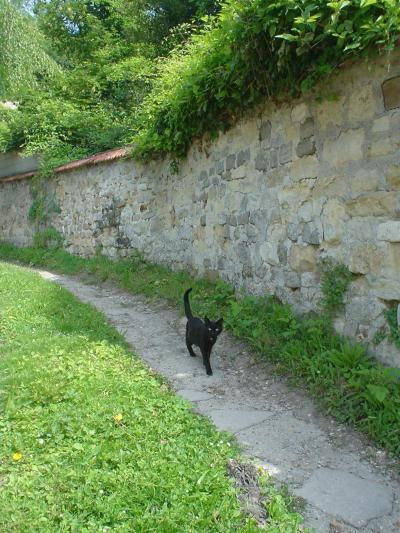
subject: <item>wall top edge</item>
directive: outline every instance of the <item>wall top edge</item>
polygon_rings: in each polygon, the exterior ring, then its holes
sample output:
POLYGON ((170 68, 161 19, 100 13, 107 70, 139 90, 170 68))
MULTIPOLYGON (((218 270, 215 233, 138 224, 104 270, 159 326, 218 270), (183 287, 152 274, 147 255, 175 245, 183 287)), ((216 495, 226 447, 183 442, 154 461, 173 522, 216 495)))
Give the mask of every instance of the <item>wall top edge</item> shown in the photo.
MULTIPOLYGON (((58 167, 54 169, 54 173, 60 173, 86 166, 93 166, 99 164, 116 160, 121 158, 127 155, 132 147, 130 144, 129 146, 120 148, 113 149, 98 153, 92 156, 78 160, 73 161, 64 165, 58 167)), ((31 178, 37 174, 37 172, 25 172, 0 178, 0 184, 23 180, 31 178)))

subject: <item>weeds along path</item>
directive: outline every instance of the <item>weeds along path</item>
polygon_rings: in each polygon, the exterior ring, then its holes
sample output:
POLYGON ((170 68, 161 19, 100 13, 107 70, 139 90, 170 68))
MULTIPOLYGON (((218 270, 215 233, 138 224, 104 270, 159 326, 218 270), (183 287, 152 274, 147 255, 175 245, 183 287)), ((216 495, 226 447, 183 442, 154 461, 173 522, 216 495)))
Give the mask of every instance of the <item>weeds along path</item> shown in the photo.
POLYGON ((212 355, 213 376, 207 376, 203 367, 201 357, 191 358, 187 352, 184 337, 185 319, 163 302, 150 302, 139 296, 126 293, 109 285, 101 286, 87 285, 75 279, 39 270, 43 277, 61 284, 84 302, 90 303, 103 312, 151 368, 167 377, 172 387, 181 395, 192 402, 196 411, 210 417, 218 428, 234 433, 243 450, 249 455, 255 457, 278 479, 288 484, 290 491, 305 501, 305 526, 314 527, 317 533, 340 532, 400 532, 400 480, 398 465, 356 432, 317 412, 311 400, 300 392, 290 389, 281 378, 275 377, 267 364, 256 363, 245 344, 225 332, 218 341, 212 355))

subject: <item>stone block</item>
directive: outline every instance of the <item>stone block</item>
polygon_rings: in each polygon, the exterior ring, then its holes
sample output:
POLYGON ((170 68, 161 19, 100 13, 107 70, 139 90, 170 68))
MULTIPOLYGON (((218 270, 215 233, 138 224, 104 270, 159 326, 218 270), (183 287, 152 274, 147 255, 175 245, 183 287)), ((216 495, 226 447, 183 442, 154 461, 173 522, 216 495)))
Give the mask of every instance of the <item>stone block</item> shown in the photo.
POLYGON ((380 186, 380 177, 377 170, 359 170, 351 180, 350 184, 351 190, 353 194, 362 193, 369 191, 377 191, 380 186))
POLYGON ((320 275, 316 272, 304 272, 301 276, 301 286, 306 288, 317 287, 319 286, 320 280, 320 275))
POLYGON ((310 222, 313 220, 314 216, 313 210, 313 206, 312 202, 304 202, 298 210, 297 213, 298 218, 300 222, 310 222))
POLYGON ((390 123, 389 118, 386 114, 385 116, 379 118, 373 121, 372 128, 372 132, 375 133, 379 133, 388 132, 390 129, 390 123))
POLYGON ((396 148, 390 135, 385 137, 377 140, 371 141, 368 146, 367 151, 367 157, 371 159, 377 157, 385 156, 393 152, 396 148))
POLYGON ((221 160, 217 162, 215 166, 215 170, 216 174, 222 174, 224 172, 225 168, 225 161, 223 160, 221 160))
POLYGON ((271 138, 271 129, 272 131, 271 122, 268 120, 262 122, 260 127, 259 134, 259 139, 261 142, 266 141, 264 142, 269 142, 271 138))
POLYGON ((238 222, 237 221, 237 217, 234 215, 229 215, 227 221, 230 226, 237 226, 238 222))
POLYGON ((271 265, 276 266, 280 264, 278 253, 278 248, 276 243, 268 242, 264 242, 260 247, 259 253, 263 261, 271 265))
POLYGON ((321 241, 320 234, 317 228, 312 224, 306 224, 303 230, 302 238, 304 243, 305 242, 309 244, 318 245, 319 245, 321 241))
POLYGON ((247 150, 242 150, 237 154, 236 163, 237 167, 241 167, 240 166, 245 164, 246 162, 250 160, 250 148, 245 149, 247 150))
POLYGON ((237 247, 237 257, 240 263, 245 264, 250 264, 250 252, 247 243, 239 243, 237 247))
POLYGON ((397 193, 382 191, 371 192, 361 196, 347 203, 347 212, 352 216, 383 216, 400 215, 400 193, 397 193))
POLYGON ((303 140, 299 142, 296 148, 296 153, 299 158, 309 155, 311 155, 315 154, 316 150, 315 142, 313 139, 309 138, 303 140))
POLYGON ((313 272, 317 270, 318 255, 316 250, 313 246, 296 244, 292 246, 290 256, 289 263, 293 271, 300 273, 307 272, 313 272))
POLYGON ((320 104, 316 107, 317 115, 317 119, 321 130, 325 130, 333 125, 339 125, 343 124, 345 116, 344 113, 344 108, 345 98, 341 97, 336 100, 332 101, 325 101, 320 104))
POLYGON ((292 161, 292 143, 287 143, 289 144, 284 144, 279 147, 279 164, 282 165, 292 161))
POLYGON ((400 75, 392 78, 385 81, 382 85, 382 90, 384 101, 385 109, 387 110, 394 109, 400 107, 400 75))
POLYGON ((316 178, 319 173, 319 164, 317 158, 314 156, 306 156, 293 162, 290 168, 290 175, 291 179, 295 181, 299 181, 305 179, 309 179, 316 178))
POLYGON ((295 241, 293 242, 297 241, 300 235, 301 231, 300 226, 297 224, 289 223, 287 227, 287 234, 290 240, 295 241))
POLYGON ((253 241, 258 234, 258 232, 257 228, 253 225, 250 224, 246 226, 246 234, 249 240, 249 241, 253 241))
POLYGON ((379 224, 377 232, 377 236, 378 240, 382 240, 392 242, 400 242, 400 221, 392 221, 394 220, 379 224))
POLYGON ((349 100, 348 117, 349 121, 363 121, 371 119, 376 113, 377 109, 377 104, 374 97, 372 85, 364 85, 366 86, 356 88, 355 92, 351 95, 349 100))
POLYGON ((324 142, 322 159, 334 168, 352 161, 363 159, 363 146, 365 138, 365 132, 361 129, 353 129, 351 130, 343 131, 337 139, 328 139, 324 142))
POLYGON ((348 220, 346 216, 343 218, 346 222, 346 239, 353 241, 375 241, 377 233, 377 226, 378 222, 375 217, 353 217, 348 220))
POLYGON ((300 126, 300 139, 303 140, 309 139, 310 137, 314 136, 314 132, 315 128, 314 120, 312 117, 308 117, 300 126))
POLYGON ((246 177, 246 168, 245 166, 241 166, 238 168, 236 168, 231 171, 230 170, 231 176, 231 180, 235 180, 242 179, 246 177))
POLYGON ((400 165, 396 165, 389 167, 386 172, 386 181, 388 186, 393 190, 400 190, 400 165))
POLYGON ((354 296, 348 300, 346 307, 346 317, 358 323, 374 323, 379 316, 383 313, 386 307, 382 302, 373 297, 367 296, 354 296))
POLYGON ((248 223, 250 217, 250 213, 248 212, 246 212, 239 215, 238 215, 237 219, 237 223, 240 225, 244 225, 248 223))
POLYGON ((273 169, 277 167, 278 165, 278 152, 276 149, 272 149, 269 156, 270 168, 273 169))
POLYGON ((287 263, 287 247, 285 243, 284 242, 280 242, 278 245, 277 254, 278 252, 279 261, 281 265, 283 265, 287 263))
POLYGON ((372 294, 383 300, 390 302, 393 301, 400 301, 400 274, 398 274, 397 277, 389 278, 379 278, 378 282, 372 287, 372 294))
POLYGON ((349 247, 349 263, 348 267, 350 271, 355 274, 361 274, 378 273, 381 266, 381 257, 376 246, 375 245, 363 242, 364 243, 351 243, 349 247))
POLYGON ((231 169, 235 168, 236 159, 236 155, 235 154, 231 154, 227 156, 226 161, 226 171, 233 170, 231 169))
POLYGON ((291 118, 293 122, 298 123, 304 122, 306 118, 310 117, 310 111, 308 107, 305 103, 301 103, 293 107, 291 114, 291 118))
POLYGON ((267 153, 263 152, 261 152, 257 154, 255 161, 255 166, 256 170, 262 171, 266 171, 268 168, 269 164, 268 157, 267 153))
POLYGON ((295 272, 285 272, 284 276, 285 284, 288 287, 293 289, 302 287, 301 286, 301 279, 299 275, 295 272))

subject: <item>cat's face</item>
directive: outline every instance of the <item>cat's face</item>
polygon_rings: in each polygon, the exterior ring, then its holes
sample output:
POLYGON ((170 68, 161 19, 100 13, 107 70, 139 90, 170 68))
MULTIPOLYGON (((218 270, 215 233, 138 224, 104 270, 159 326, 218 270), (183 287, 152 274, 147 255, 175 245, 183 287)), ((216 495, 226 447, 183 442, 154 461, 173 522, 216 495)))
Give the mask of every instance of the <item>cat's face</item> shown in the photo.
POLYGON ((217 339, 218 335, 222 332, 223 328, 223 318, 221 318, 217 321, 212 321, 207 318, 209 317, 205 317, 204 319, 204 323, 207 329, 208 337, 209 335, 209 340, 213 342, 214 343, 217 339))

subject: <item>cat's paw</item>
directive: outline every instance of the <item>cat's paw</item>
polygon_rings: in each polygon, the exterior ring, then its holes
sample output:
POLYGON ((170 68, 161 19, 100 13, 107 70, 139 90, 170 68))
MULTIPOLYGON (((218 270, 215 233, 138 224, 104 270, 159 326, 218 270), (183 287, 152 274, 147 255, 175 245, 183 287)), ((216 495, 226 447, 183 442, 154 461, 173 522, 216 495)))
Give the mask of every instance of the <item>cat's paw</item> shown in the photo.
POLYGON ((207 370, 207 375, 211 376, 212 374, 213 376, 213 372, 210 368, 210 370, 207 370))

